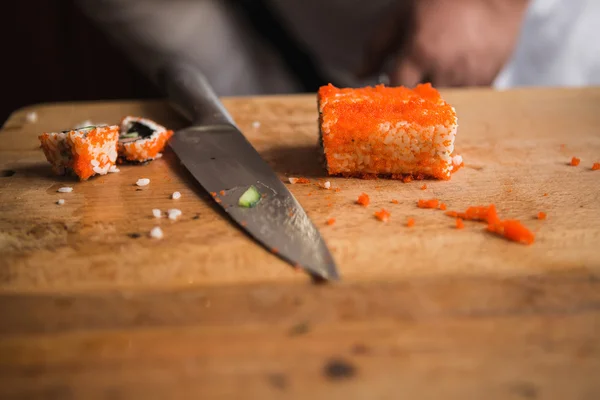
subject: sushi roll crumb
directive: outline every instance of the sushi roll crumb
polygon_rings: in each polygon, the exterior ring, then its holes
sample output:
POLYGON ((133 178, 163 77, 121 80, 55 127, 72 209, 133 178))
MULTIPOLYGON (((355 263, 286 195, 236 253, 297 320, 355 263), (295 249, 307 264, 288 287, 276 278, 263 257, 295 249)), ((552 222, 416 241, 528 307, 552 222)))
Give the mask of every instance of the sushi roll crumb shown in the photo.
POLYGON ((114 165, 110 167, 108 171, 110 173, 116 173, 120 172, 120 169, 114 165))
POLYGON ((28 123, 36 123, 38 120, 38 115, 37 113, 33 111, 26 114, 25 118, 28 123))
POLYGON ((156 239, 162 239, 164 235, 163 236, 163 232, 161 228, 157 226, 158 227, 154 227, 150 232, 150 237, 156 239))
POLYGON ((160 209, 154 209, 153 208, 152 213, 155 218, 161 218, 162 213, 161 213, 160 209))
POLYGON ((171 195, 171 196, 172 199, 176 200, 180 198, 181 198, 181 193, 177 191, 175 192, 171 195))
POLYGON ((60 199, 55 203, 58 205, 63 205, 65 204, 65 200, 64 199, 60 199))
POLYGON ((326 181, 323 186, 325 189, 329 190, 331 187, 331 183, 328 181, 326 181))
POLYGON ((72 187, 62 187, 58 189, 57 192, 62 193, 70 193, 74 190, 73 189, 72 187))
POLYGON ((136 185, 140 187, 146 186, 150 183, 150 179, 146 178, 141 178, 136 181, 136 185))
POLYGON ((175 220, 182 215, 182 214, 181 210, 177 209, 170 209, 167 211, 168 217, 171 220, 175 220))
POLYGON ((252 123, 252 127, 255 129, 256 129, 260 128, 261 124, 259 121, 255 121, 252 123))

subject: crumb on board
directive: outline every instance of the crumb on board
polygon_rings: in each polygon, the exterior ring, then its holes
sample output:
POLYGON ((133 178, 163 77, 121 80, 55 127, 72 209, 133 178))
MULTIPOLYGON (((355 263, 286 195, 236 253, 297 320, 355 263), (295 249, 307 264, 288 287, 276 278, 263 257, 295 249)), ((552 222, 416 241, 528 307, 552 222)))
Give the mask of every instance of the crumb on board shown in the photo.
POLYGON ((591 170, 596 171, 596 170, 600 170, 600 162, 597 162, 592 165, 591 170))
POLYGON ((369 197, 366 193, 362 193, 358 198, 357 200, 357 204, 367 207, 368 206, 370 202, 370 198, 369 197))
POLYGON ((73 189, 72 187, 62 187, 58 189, 57 192, 62 193, 70 193, 74 190, 73 189))
POLYGON ((26 121, 29 123, 36 123, 38 120, 38 114, 34 111, 30 112, 28 112, 25 117, 26 121))
POLYGON ((61 199, 57 200, 56 204, 59 205, 63 205, 65 204, 65 200, 64 199, 61 199))
POLYGON ((570 160, 570 165, 573 166, 577 166, 579 165, 581 160, 580 159, 576 157, 572 157, 571 162, 570 160))
POLYGON ((547 216, 548 215, 544 212, 539 211, 537 215, 537 219, 541 220, 545 220, 547 216))
POLYGON ((403 182, 405 183, 409 183, 413 181, 413 179, 412 175, 405 175, 402 179, 403 182))
POLYGON ((465 220, 482 221, 490 223, 499 219, 497 213, 495 205, 492 204, 488 206, 474 206, 467 208, 466 212, 447 211, 445 214, 448 216, 465 220))
POLYGON ((141 178, 136 181, 136 185, 140 187, 146 186, 150 183, 150 179, 146 178, 141 178))
POLYGON ((326 222, 326 224, 330 226, 335 224, 336 220, 335 218, 329 218, 326 222))
POLYGON ((182 214, 181 210, 177 209, 169 209, 167 212, 168 218, 171 220, 175 220, 181 216, 182 214))
POLYGON ((456 229, 463 229, 464 227, 464 223, 462 219, 458 218, 456 220, 456 229))
POLYGON ((419 188, 422 190, 426 190, 427 189, 427 185, 425 184, 424 184, 419 188))
POLYGON ((306 184, 310 183, 310 180, 306 178, 301 178, 289 177, 288 179, 289 183, 294 184, 306 184))
POLYGON ((172 193, 171 198, 174 200, 180 199, 181 197, 181 193, 177 191, 176 191, 172 193))
POLYGON ((326 181, 325 183, 324 181, 323 187, 328 190, 331 188, 331 184, 330 181, 326 181))
POLYGON ((379 221, 385 222, 389 221, 391 214, 389 211, 383 208, 379 211, 375 211, 374 215, 379 221))
POLYGON ((433 209, 438 208, 439 204, 440 204, 438 199, 431 199, 429 200, 419 199, 417 203, 417 207, 419 208, 428 209, 433 209))
POLYGON ((487 230, 493 233, 500 235, 509 240, 529 245, 533 243, 535 239, 535 235, 518 220, 497 220, 488 224, 487 230))
POLYGON ((162 239, 163 237, 163 232, 161 228, 157 226, 157 227, 152 228, 150 232, 150 237, 156 239, 162 239))
POLYGON ((261 124, 260 121, 254 121, 252 122, 252 126, 255 130, 256 129, 260 128, 261 124))
POLYGON ((161 218, 162 214, 160 209, 154 209, 153 208, 152 213, 155 218, 161 218))
POLYGON ((399 204, 399 201, 396 199, 392 199, 391 202, 393 204, 399 204))
POLYGON ((439 209, 443 211, 445 211, 447 208, 446 204, 444 203, 440 203, 439 209))
POLYGON ((408 218, 407 223, 407 227, 409 227, 409 228, 414 226, 415 225, 415 221, 414 218, 408 218))

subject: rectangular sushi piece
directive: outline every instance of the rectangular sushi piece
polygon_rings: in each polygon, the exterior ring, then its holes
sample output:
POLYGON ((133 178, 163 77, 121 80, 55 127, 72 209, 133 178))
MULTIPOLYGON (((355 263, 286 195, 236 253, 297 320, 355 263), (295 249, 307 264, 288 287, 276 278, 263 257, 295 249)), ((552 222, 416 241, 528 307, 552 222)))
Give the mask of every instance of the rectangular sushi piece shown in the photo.
POLYGON ((59 132, 46 132, 39 136, 42 148, 47 159, 52 166, 54 172, 59 175, 64 175, 68 173, 74 173, 83 181, 95 175, 105 175, 114 167, 117 157, 117 147, 119 132, 119 126, 89 126, 81 128, 59 132))
POLYGON ((456 156, 453 163, 454 142, 457 130, 457 116, 454 108, 443 100, 439 92, 429 84, 422 84, 413 89, 402 87, 387 87, 383 85, 355 89, 347 88, 337 88, 330 84, 320 88, 318 94, 320 138, 326 161, 328 173, 332 175, 363 177, 376 175, 399 179, 408 176, 419 178, 427 177, 444 180, 450 179, 452 171, 458 168, 456 156))
POLYGON ((121 161, 136 162, 144 162, 159 158, 168 141, 173 134, 173 130, 168 130, 163 126, 151 120, 144 118, 132 116, 125 116, 121 123, 121 130, 118 148, 119 157, 121 161))

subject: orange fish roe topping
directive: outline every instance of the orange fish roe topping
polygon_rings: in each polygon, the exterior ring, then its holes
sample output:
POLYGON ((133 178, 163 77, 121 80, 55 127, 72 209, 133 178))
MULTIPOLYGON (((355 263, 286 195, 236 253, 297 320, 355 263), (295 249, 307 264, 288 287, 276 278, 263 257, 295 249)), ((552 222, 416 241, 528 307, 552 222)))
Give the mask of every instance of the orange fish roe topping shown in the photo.
POLYGON ((593 164, 591 168, 593 171, 600 170, 600 162, 597 162, 593 164))
POLYGON ((530 231, 518 220, 505 220, 503 221, 497 220, 488 224, 487 230, 502 236, 510 240, 529 245, 533 243, 535 239, 534 234, 530 231))
POLYGON ((580 159, 576 157, 573 157, 570 162, 570 165, 573 166, 578 166, 580 163, 580 159))
POLYGON ((407 223, 407 227, 409 227, 409 228, 414 226, 415 225, 415 221, 414 218, 408 218, 407 223))
POLYGON ((456 220, 456 229, 463 229, 464 227, 464 223, 462 219, 458 218, 456 220))
POLYGON ((425 184, 424 184, 419 188, 422 190, 426 190, 427 189, 427 185, 425 184))
POLYGON ((443 211, 445 211, 447 208, 446 204, 444 203, 440 203, 439 209, 443 211))
POLYGON ((499 220, 496 209, 494 204, 487 206, 477 206, 469 207, 466 211, 462 213, 454 211, 449 211, 445 213, 447 215, 451 217, 464 219, 465 220, 482 221, 490 223, 499 220))
POLYGON ((538 212, 537 217, 540 220, 545 220, 547 216, 548 215, 544 212, 538 212))
POLYGON ((428 209, 438 208, 439 202, 439 200, 435 199, 427 200, 419 199, 417 205, 419 208, 428 209))
POLYGON ((326 222, 326 224, 330 226, 334 224, 335 224, 336 220, 335 218, 329 218, 326 222))
POLYGON ((374 213, 374 215, 379 221, 386 222, 388 221, 391 215, 390 212, 385 209, 382 208, 381 210, 374 213))
POLYGON ((395 204, 399 204, 399 201, 395 199, 393 199, 392 198, 391 203, 395 204))
POLYGON ((358 198, 357 200, 357 204, 359 204, 365 207, 367 207, 368 206, 370 202, 370 198, 369 197, 366 193, 362 193, 358 198))

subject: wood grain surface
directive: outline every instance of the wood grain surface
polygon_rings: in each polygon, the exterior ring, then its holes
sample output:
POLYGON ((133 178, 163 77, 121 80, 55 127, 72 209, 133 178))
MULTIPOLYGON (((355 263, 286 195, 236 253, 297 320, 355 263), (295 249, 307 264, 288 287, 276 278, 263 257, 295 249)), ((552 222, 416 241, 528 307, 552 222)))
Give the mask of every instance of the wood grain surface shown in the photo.
POLYGON ((444 92, 460 116, 456 147, 467 165, 448 182, 410 182, 327 178, 318 161, 315 95, 224 99, 224 103, 251 142, 280 175, 330 180, 338 193, 311 185, 293 185, 289 187, 319 227, 337 262, 344 282, 333 285, 316 285, 259 246, 224 219, 208 197, 189 177, 172 152, 146 166, 123 166, 120 173, 80 182, 51 175, 36 138, 44 130, 60 130, 85 120, 114 123, 126 114, 143 115, 177 129, 185 124, 162 102, 110 102, 36 105, 13 113, 0 135, 0 398, 378 398, 595 399, 600 397, 600 171, 591 171, 592 163, 600 161, 600 89, 533 89, 498 92, 482 89, 444 92), (464 230, 455 230, 454 221, 439 211, 417 209, 417 199, 439 198, 451 209, 462 210, 471 205, 495 203, 502 217, 520 219, 536 233, 536 242, 528 247, 484 233, 482 224, 467 223, 464 230), (178 221, 153 219, 151 209, 180 208, 184 213, 178 221), (392 213, 389 223, 378 222, 372 214, 383 206, 392 213), (161 241, 148 238, 149 229, 159 224, 166 235, 161 241), (373 200, 367 209, 353 203, 362 191, 373 200), (39 114, 37 123, 26 123, 25 115, 32 110, 39 114), (134 181, 145 176, 152 181, 139 191, 134 181), (74 186, 72 194, 56 193, 60 186, 74 186), (578 168, 567 165, 573 155, 582 159, 578 168), (168 198, 174 190, 183 193, 179 201, 168 198), (405 226, 409 216, 417 221, 413 229, 405 226), (535 218, 540 210, 549 216, 542 221, 535 218), (337 222, 331 227, 324 222, 333 216, 337 222))

